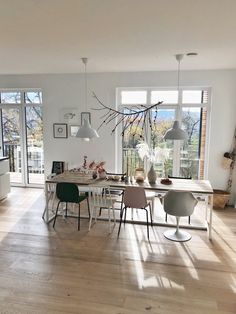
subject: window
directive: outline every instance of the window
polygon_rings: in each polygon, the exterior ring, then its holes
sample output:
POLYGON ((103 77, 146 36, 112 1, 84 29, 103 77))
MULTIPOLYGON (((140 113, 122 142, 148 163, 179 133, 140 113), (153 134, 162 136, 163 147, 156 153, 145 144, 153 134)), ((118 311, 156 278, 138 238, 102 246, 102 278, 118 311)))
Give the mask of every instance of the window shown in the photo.
MULTIPOLYGON (((151 131, 148 122, 145 128, 145 139, 151 148, 158 148, 165 152, 165 160, 158 160, 155 164, 155 169, 158 173, 159 177, 170 175, 203 179, 206 174, 206 150, 208 113, 210 94, 210 89, 202 88, 180 89, 179 94, 177 90, 172 90, 153 88, 140 89, 118 90, 118 99, 120 99, 120 103, 118 103, 119 109, 128 112, 139 109, 143 106, 149 106, 162 100, 162 102, 157 111, 157 116, 155 119, 156 111, 152 111, 150 118, 156 121, 155 126, 151 131), (172 141, 164 141, 163 137, 166 131, 173 126, 173 121, 177 118, 181 121, 182 127, 188 134, 188 139, 186 142, 172 141)), ((123 171, 127 171, 127 164, 128 166, 130 175, 134 175, 135 169, 139 167, 149 167, 147 160, 140 160, 136 146, 142 139, 142 130, 140 127, 141 123, 137 120, 134 125, 127 127, 122 138, 122 144, 120 141, 122 155, 120 159, 123 162, 121 166, 123 171)), ((118 142, 120 137, 118 135, 118 142)))

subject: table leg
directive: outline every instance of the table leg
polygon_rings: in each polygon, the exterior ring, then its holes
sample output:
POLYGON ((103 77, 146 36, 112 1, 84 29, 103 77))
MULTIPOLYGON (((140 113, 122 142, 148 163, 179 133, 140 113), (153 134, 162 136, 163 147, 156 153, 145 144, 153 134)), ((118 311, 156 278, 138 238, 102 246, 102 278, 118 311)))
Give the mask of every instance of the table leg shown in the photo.
POLYGON ((210 205, 209 210, 210 211, 209 215, 210 213, 209 217, 208 230, 208 236, 210 241, 212 238, 212 222, 213 206, 213 195, 209 195, 209 207, 210 205))
POLYGON ((45 220, 48 224, 49 220, 49 200, 50 198, 48 194, 48 183, 45 183, 45 208, 43 213, 42 218, 45 219, 45 214, 46 216, 46 220, 45 220))

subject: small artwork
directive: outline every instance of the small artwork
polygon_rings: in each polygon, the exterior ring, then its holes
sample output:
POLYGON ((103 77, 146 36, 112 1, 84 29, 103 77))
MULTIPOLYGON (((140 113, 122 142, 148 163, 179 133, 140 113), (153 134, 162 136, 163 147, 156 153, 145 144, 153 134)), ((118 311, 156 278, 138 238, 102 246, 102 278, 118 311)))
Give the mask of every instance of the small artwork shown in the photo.
POLYGON ((83 125, 83 122, 84 120, 88 120, 91 125, 91 116, 90 112, 81 112, 81 125, 83 125))
POLYGON ((68 136, 67 124, 61 123, 54 123, 53 126, 53 134, 54 138, 67 138, 68 136))
POLYGON ((70 125, 69 129, 70 127, 70 136, 72 137, 76 137, 76 135, 79 129, 79 125, 70 125))
POLYGON ((74 108, 64 108, 60 110, 60 120, 61 122, 65 122, 69 124, 73 124, 79 123, 79 113, 78 109, 74 108))

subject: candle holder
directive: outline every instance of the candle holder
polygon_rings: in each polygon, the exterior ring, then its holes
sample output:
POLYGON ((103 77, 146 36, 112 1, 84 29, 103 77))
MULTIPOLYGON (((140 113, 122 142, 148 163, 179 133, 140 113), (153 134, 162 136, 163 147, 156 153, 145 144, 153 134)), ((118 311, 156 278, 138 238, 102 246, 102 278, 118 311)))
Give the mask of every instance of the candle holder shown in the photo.
POLYGON ((135 171, 135 178, 136 182, 142 182, 144 181, 146 176, 145 177, 145 172, 143 168, 137 168, 135 171))

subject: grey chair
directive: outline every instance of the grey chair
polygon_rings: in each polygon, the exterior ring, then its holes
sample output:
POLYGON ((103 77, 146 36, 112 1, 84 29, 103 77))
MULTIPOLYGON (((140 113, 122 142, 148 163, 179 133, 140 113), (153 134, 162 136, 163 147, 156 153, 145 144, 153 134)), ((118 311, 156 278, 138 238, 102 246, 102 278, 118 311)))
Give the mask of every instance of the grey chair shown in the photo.
POLYGON ((164 211, 168 214, 176 217, 177 224, 176 229, 176 230, 171 229, 164 232, 164 236, 168 239, 173 241, 182 242, 187 241, 191 239, 191 235, 188 233, 184 231, 180 230, 179 225, 180 217, 191 216, 197 203, 197 201, 194 197, 191 192, 172 191, 168 191, 164 198, 164 211))
POLYGON ((151 206, 146 197, 145 191, 143 187, 134 186, 132 187, 126 187, 125 191, 124 192, 124 196, 123 200, 124 202, 124 206, 121 210, 120 219, 119 229, 118 232, 118 236, 119 238, 120 231, 123 215, 124 213, 124 219, 123 221, 125 225, 126 220, 126 216, 127 208, 133 208, 142 209, 146 211, 146 215, 147 235, 149 241, 149 227, 148 210, 149 208, 149 212, 151 220, 151 225, 153 225, 152 213, 151 206))

